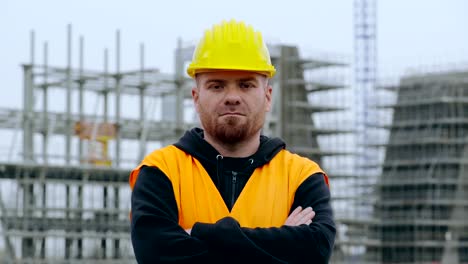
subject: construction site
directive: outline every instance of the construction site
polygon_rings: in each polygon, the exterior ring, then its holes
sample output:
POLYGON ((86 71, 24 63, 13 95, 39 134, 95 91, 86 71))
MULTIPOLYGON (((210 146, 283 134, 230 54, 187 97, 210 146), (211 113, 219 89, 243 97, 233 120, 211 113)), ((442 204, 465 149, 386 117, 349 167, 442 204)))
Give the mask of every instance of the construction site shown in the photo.
MULTIPOLYGON (((278 72, 271 82, 273 89, 272 109, 263 128, 263 135, 283 138, 289 150, 316 161, 329 176, 333 210, 337 228, 335 247, 330 263, 409 264, 458 264, 468 263, 468 121, 468 68, 442 69, 435 71, 413 73, 388 84, 382 84, 377 78, 375 1, 355 1, 355 57, 330 52, 306 54, 294 45, 268 44, 272 62, 278 72)), ((79 37, 77 61, 72 61, 73 29, 70 24, 67 28, 67 58, 63 65, 49 65, 49 44, 45 41, 38 50, 34 30, 30 34, 30 60, 21 65, 23 107, 16 109, 0 108, 0 131, 10 136, 8 155, 0 161, 0 263, 136 263, 130 239, 130 201, 129 172, 149 153, 157 148, 176 142, 186 130, 200 125, 192 101, 191 90, 195 83, 184 73, 194 51, 195 44, 179 40, 174 52, 175 71, 167 73, 146 66, 145 45, 138 46, 140 67, 132 70, 122 70, 121 32, 116 30, 114 53, 104 48, 100 70, 90 70, 83 65, 86 55, 84 37, 79 37)))
MULTIPOLYGON (((80 68, 49 66, 47 62, 47 45, 44 46, 43 63, 35 65, 33 57, 30 64, 23 65, 24 83, 24 104, 22 110, 2 109, 1 125, 3 129, 12 129, 21 136, 20 162, 6 162, 1 165, 2 195, 0 205, 4 243, 3 258, 22 263, 59 263, 81 259, 88 263, 128 263, 133 259, 129 236, 130 191, 128 181, 130 169, 138 164, 145 154, 157 147, 175 142, 186 129, 196 126, 198 122, 194 113, 190 91, 193 86, 192 80, 183 74, 186 62, 191 59, 185 55, 193 53, 193 46, 184 47, 181 43, 174 54, 178 71, 174 74, 164 74, 144 67, 144 46, 140 47, 142 68, 124 73, 118 70, 111 73, 106 59, 103 71, 95 72, 80 68), (63 111, 51 110, 51 96, 64 98, 63 111), (134 99, 138 102, 134 107, 139 106, 136 117, 129 116, 125 101, 134 99), (91 98, 91 103, 85 101, 91 98)), ((350 92, 346 77, 349 65, 345 58, 326 54, 319 58, 301 58, 297 47, 276 45, 270 47, 273 63, 282 74, 271 82, 275 90, 273 108, 264 128, 264 134, 283 137, 291 150, 323 163, 335 185, 349 186, 352 171, 351 146, 346 146, 346 137, 351 136, 352 126, 341 112, 346 111, 345 96, 350 92), (320 94, 321 101, 312 94, 320 94)), ((352 194, 337 192, 334 196, 337 207, 352 194)), ((120 33, 116 32, 116 47, 120 45, 120 33)), ((34 33, 30 43, 34 48, 34 33)), ((68 36, 73 32, 69 26, 68 36)), ((13 141, 12 150, 17 149, 13 141)))
POLYGON ((380 122, 376 123, 376 127, 387 129, 389 133, 384 141, 380 138, 374 141, 374 146, 384 148, 385 158, 382 164, 373 164, 381 167, 381 174, 374 188, 376 196, 373 213, 373 218, 370 223, 369 238, 379 242, 368 247, 368 259, 380 263, 468 263, 468 202, 467 141, 467 128, 466 117, 468 106, 466 98, 468 91, 468 70, 449 70, 439 69, 439 72, 421 72, 402 78, 398 84, 381 87, 388 93, 395 93, 393 103, 383 99, 378 107, 383 112, 392 111, 392 120, 382 118, 380 122))

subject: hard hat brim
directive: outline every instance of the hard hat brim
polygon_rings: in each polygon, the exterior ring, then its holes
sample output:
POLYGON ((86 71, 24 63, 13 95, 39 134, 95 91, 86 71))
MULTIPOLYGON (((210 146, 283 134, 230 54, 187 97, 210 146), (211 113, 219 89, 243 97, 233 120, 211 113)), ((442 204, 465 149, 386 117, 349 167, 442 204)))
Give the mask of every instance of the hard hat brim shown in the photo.
POLYGON ((264 75, 268 78, 272 78, 275 75, 276 71, 274 68, 269 70, 261 69, 249 69, 232 67, 218 68, 211 68, 205 67, 207 68, 194 69, 189 67, 187 70, 188 75, 193 78, 195 78, 197 74, 202 73, 212 72, 227 71, 237 71, 250 72, 254 72, 259 74, 264 75))

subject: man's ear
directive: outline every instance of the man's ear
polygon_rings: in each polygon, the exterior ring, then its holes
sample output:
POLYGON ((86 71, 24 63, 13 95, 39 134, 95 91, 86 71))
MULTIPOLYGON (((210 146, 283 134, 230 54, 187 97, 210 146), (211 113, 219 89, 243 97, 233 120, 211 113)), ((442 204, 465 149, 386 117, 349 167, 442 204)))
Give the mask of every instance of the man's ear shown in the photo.
POLYGON ((265 90, 266 102, 266 107, 265 111, 267 112, 271 111, 271 106, 272 100, 271 102, 272 96, 272 86, 269 84, 268 84, 265 90))
POLYGON ((198 114, 199 110, 198 102, 199 98, 199 91, 197 87, 193 87, 192 90, 192 97, 195 108, 198 114))

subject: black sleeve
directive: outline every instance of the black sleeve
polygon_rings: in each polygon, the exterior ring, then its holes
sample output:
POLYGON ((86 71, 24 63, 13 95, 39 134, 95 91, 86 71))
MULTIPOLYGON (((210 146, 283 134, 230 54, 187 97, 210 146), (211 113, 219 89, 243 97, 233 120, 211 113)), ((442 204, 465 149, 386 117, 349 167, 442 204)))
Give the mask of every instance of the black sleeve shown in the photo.
POLYGON ((208 245, 204 242, 187 234, 183 228, 178 225, 178 211, 171 182, 163 172, 156 168, 152 167, 143 167, 140 171, 132 193, 131 202, 132 213, 131 224, 131 236, 134 252, 138 263, 142 264, 149 263, 203 263, 212 262, 212 257, 209 252, 208 245))
POLYGON ((336 231, 330 201, 330 192, 322 173, 318 173, 311 176, 300 185, 296 192, 291 212, 298 206, 305 207, 312 207, 316 214, 311 225, 291 226, 284 226, 277 228, 246 228, 240 227, 238 222, 234 219, 229 217, 223 218, 214 224, 196 223, 192 230, 192 236, 197 237, 215 247, 222 249, 231 248, 235 249, 236 257, 240 259, 249 260, 249 256, 254 256, 256 260, 263 260, 264 262, 289 263, 303 263, 307 260, 311 263, 328 263, 333 248, 336 231))

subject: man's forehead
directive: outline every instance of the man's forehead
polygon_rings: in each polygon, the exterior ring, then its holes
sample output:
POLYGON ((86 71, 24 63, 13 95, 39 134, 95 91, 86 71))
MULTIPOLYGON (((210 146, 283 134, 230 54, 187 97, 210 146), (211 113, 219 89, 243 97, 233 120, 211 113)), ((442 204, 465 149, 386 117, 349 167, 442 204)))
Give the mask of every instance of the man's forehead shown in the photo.
POLYGON ((214 71, 197 73, 196 78, 200 81, 207 82, 205 81, 218 80, 232 81, 247 80, 256 80, 258 81, 266 79, 266 76, 260 73, 247 71, 236 71, 220 70, 218 71, 214 71))

